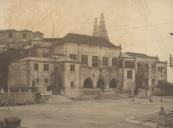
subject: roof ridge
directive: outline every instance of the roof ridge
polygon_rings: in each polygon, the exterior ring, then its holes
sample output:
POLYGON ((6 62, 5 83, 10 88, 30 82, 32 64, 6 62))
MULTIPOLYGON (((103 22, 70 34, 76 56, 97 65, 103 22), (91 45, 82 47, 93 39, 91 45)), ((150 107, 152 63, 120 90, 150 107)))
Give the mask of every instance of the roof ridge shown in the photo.
POLYGON ((64 38, 61 39, 65 42, 66 41, 71 41, 73 43, 79 43, 91 45, 98 45, 102 46, 101 45, 106 47, 110 47, 119 48, 119 47, 112 43, 110 41, 103 38, 98 37, 89 35, 78 34, 74 33, 69 33, 65 35, 64 38))
POLYGON ((136 55, 145 57, 158 58, 157 56, 152 56, 145 54, 147 53, 143 53, 131 52, 127 52, 125 53, 131 55, 129 54, 134 55, 136 55))
POLYGON ((100 37, 90 35, 84 34, 73 33, 69 33, 64 36, 65 37, 69 35, 74 35, 85 36, 94 38, 107 41, 107 42, 111 42, 110 41, 100 37))

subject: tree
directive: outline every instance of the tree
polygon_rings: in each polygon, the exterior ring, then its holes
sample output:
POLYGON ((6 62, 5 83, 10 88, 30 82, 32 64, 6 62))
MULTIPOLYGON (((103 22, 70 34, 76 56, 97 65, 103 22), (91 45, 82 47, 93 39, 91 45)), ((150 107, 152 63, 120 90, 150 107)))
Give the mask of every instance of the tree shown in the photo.
POLYGON ((0 88, 2 88, 6 90, 7 90, 8 80, 8 68, 11 63, 19 59, 26 57, 28 54, 29 53, 25 50, 14 49, 10 49, 0 54, 0 88))

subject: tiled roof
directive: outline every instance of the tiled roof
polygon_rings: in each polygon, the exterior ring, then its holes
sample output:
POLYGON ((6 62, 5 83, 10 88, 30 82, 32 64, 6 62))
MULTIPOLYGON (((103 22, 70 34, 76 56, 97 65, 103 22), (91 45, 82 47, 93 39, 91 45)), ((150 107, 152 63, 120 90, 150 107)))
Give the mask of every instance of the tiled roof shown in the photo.
POLYGON ((136 59, 136 58, 125 53, 123 53, 122 52, 121 57, 124 58, 136 59))
POLYGON ((69 58, 70 57, 62 56, 57 56, 50 58, 36 57, 28 57, 18 60, 21 61, 33 61, 46 62, 66 62, 77 63, 77 61, 69 58))
POLYGON ((54 42, 59 41, 63 38, 44 38, 43 37, 44 41, 49 42, 54 42))
POLYGON ((43 36, 43 33, 39 31, 35 31, 34 33, 42 34, 43 36))
POLYGON ((167 61, 157 61, 157 63, 166 64, 167 64, 167 61))
MULTIPOLYGON (((4 33, 5 32, 33 32, 31 30, 25 29, 20 30, 12 29, 3 29, 5 30, 0 30, 0 32, 4 33)), ((38 31, 34 32, 37 33, 44 34, 38 31)))
POLYGON ((101 46, 113 48, 120 48, 120 47, 113 44, 107 40, 105 39, 93 36, 92 36, 77 34, 70 33, 68 34, 63 38, 58 40, 62 43, 59 44, 64 43, 70 43, 83 44, 95 46, 101 46))
POLYGON ((158 59, 157 55, 156 57, 147 55, 147 54, 138 53, 130 52, 126 52, 127 55, 135 57, 140 57, 149 58, 153 58, 158 59))
POLYGON ((0 30, 0 32, 16 32, 18 30, 14 29, 7 29, 3 30, 0 30))

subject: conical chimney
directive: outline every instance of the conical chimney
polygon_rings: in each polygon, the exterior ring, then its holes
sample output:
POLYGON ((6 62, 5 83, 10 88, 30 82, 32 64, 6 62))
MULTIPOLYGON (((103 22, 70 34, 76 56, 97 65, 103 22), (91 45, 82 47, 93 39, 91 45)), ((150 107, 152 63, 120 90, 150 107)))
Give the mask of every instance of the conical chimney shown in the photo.
POLYGON ((99 28, 98 27, 97 18, 95 18, 94 23, 93 36, 97 36, 98 34, 99 28))
POLYGON ((101 13, 99 25, 98 37, 99 37, 109 40, 107 32, 104 18, 104 15, 105 14, 101 13))

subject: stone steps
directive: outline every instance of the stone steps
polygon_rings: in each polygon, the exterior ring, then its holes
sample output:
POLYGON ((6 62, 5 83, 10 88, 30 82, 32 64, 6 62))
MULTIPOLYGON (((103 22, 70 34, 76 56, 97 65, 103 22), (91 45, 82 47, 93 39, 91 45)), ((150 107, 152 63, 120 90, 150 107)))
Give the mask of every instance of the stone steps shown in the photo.
POLYGON ((85 90, 87 89, 83 90, 86 92, 77 99, 80 100, 116 100, 124 98, 126 98, 129 96, 126 94, 121 94, 121 93, 118 89, 114 89, 110 88, 108 89, 104 89, 104 90, 103 94, 102 92, 97 93, 99 92, 96 92, 98 89, 95 89, 95 91, 92 89, 91 90, 89 89, 85 90))
POLYGON ((97 94, 93 95, 82 95, 80 98, 79 96, 79 100, 93 100, 99 95, 97 94))
POLYGON ((51 95, 47 101, 45 102, 50 104, 59 103, 70 103, 74 101, 72 100, 71 100, 65 97, 66 96, 58 95, 51 95))
POLYGON ((104 94, 120 94, 121 93, 118 89, 114 88, 110 88, 108 89, 104 89, 104 94))

